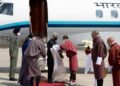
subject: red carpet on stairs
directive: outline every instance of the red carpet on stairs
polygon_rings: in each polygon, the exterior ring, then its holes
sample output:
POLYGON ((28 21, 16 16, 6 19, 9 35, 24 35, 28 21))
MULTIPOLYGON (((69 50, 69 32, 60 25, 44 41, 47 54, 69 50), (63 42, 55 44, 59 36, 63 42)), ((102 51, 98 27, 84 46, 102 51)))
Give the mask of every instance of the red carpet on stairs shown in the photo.
POLYGON ((39 86, 65 86, 64 83, 52 83, 44 82, 40 82, 39 86))

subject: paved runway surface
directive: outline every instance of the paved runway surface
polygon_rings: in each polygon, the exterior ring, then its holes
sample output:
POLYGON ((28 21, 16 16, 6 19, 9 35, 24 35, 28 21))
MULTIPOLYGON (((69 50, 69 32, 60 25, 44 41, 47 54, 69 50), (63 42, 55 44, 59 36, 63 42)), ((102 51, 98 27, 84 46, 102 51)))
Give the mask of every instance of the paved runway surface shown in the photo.
MULTIPOLYGON (((9 59, 10 61, 9 54, 9 49, 7 48, 5 49, 0 49, 0 86, 20 86, 17 82, 9 81, 8 73, 9 71, 9 59)), ((93 73, 85 74, 84 73, 85 57, 85 55, 83 51, 78 51, 78 56, 79 66, 79 70, 77 74, 77 82, 79 86, 94 86, 94 77, 93 73)), ((104 86, 113 86, 112 83, 112 78, 111 74, 107 74, 107 75, 104 81, 104 86)), ((21 48, 20 50, 18 62, 17 69, 16 78, 18 78, 19 74, 19 69, 21 65, 21 48)), ((65 56, 64 61, 65 65, 68 70, 70 68, 68 68, 69 66, 68 57, 67 59, 65 56)), ((47 73, 43 73, 41 74, 45 77, 47 77, 47 73)), ((107 57, 106 59, 106 68, 108 64, 107 61, 107 57)), ((69 79, 69 70, 67 73, 69 79)))

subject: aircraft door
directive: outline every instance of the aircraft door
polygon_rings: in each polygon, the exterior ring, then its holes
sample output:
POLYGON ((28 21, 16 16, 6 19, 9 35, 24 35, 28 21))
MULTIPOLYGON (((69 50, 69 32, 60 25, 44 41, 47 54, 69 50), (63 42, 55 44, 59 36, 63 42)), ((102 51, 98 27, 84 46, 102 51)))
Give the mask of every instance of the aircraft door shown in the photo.
POLYGON ((47 32, 48 18, 48 12, 47 1, 45 0, 30 0, 29 3, 30 7, 30 11, 31 23, 31 30, 34 35, 38 35, 38 34, 42 36, 43 37, 47 37, 47 32))

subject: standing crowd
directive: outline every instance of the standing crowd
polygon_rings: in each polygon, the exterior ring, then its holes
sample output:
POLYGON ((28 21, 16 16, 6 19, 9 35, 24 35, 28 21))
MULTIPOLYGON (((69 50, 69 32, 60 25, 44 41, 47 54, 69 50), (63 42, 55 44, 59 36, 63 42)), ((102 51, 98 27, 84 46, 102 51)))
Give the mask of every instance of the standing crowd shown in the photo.
MULTIPOLYGON (((58 45, 57 43, 58 35, 59 34, 55 33, 51 36, 53 37, 48 41, 47 46, 47 51, 46 53, 45 44, 40 34, 34 35, 35 34, 30 34, 26 39, 23 44, 22 49, 22 63, 18 82, 23 86, 34 86, 34 82, 36 82, 36 86, 39 86, 39 84, 41 77, 41 70, 38 64, 38 58, 41 57, 45 58, 47 56, 48 76, 48 81, 49 83, 56 82, 63 82, 68 83, 66 75, 66 69, 63 62, 64 57, 62 54, 64 51, 69 59, 69 63, 70 77, 69 81, 70 85, 76 85, 76 73, 78 69, 78 62, 77 49, 67 35, 64 35, 62 39, 64 39, 63 40, 62 44, 58 45)), ((107 49, 105 44, 103 40, 100 36, 98 31, 93 31, 91 34, 93 41, 93 48, 91 49, 88 47, 85 51, 86 55, 88 55, 88 57, 91 57, 90 61, 85 67, 90 66, 89 68, 85 68, 85 73, 87 73, 89 69, 90 70, 94 71, 94 76, 97 83, 96 82, 95 86, 103 86, 104 80, 104 79, 106 76, 105 64, 104 61, 107 55, 107 49)), ((120 86, 120 46, 115 40, 113 37, 109 37, 107 41, 108 44, 110 48, 109 51, 108 61, 112 71, 113 81, 113 86, 120 86)), ((10 71, 9 76, 11 81, 15 81, 17 80, 15 77, 15 71, 17 62, 18 52, 18 42, 19 30, 17 29, 16 31, 16 28, 13 32, 15 36, 10 39, 10 50, 9 48, 10 54, 10 71)))

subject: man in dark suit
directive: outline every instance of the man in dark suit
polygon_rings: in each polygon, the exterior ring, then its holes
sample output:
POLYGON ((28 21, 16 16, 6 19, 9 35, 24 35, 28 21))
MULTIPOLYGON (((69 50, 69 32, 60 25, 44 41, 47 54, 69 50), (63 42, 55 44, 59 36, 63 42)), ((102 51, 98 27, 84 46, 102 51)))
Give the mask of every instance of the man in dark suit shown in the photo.
POLYGON ((54 46, 53 45, 57 44, 57 42, 56 42, 58 38, 58 34, 56 33, 55 32, 52 36, 52 38, 48 41, 47 46, 48 49, 47 52, 48 59, 47 59, 48 73, 48 82, 51 83, 52 83, 52 77, 54 66, 54 62, 52 54, 50 49, 54 46))

